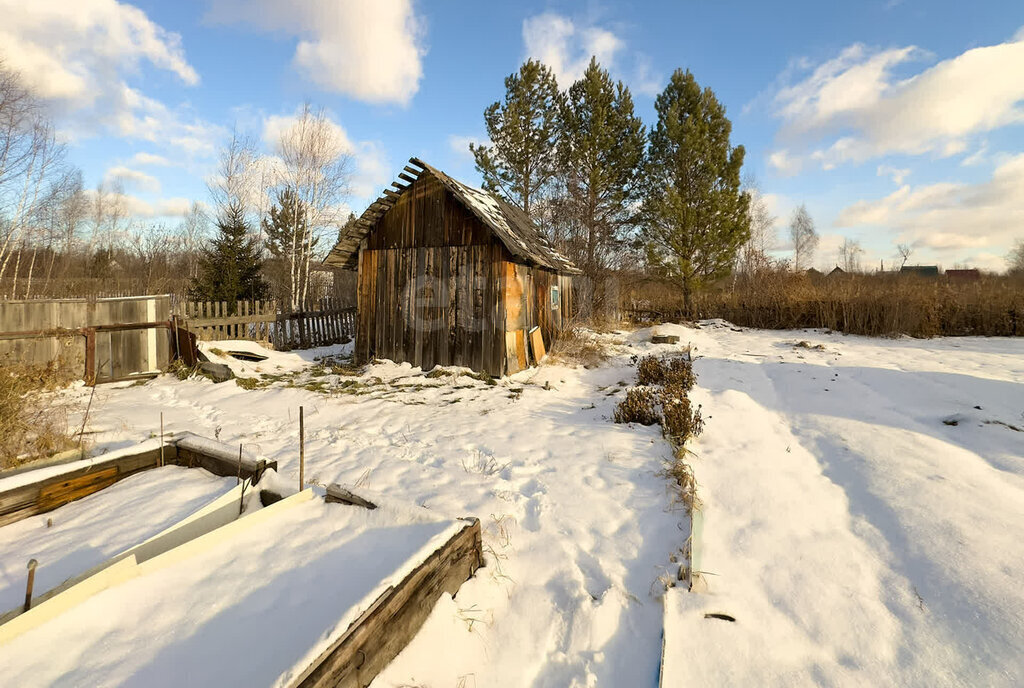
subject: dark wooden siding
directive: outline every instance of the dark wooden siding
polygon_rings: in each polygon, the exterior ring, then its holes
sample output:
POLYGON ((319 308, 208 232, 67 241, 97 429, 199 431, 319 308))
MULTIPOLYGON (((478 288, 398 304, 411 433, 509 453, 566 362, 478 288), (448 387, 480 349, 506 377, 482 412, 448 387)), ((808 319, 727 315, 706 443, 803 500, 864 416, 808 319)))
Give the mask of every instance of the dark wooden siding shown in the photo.
POLYGON ((357 354, 360 360, 384 358, 429 369, 437 365, 459 365, 496 375, 503 374, 504 352, 504 305, 500 296, 499 270, 504 258, 502 247, 492 245, 363 250, 360 255, 359 310, 357 333, 357 354))
POLYGON ((562 287, 562 310, 552 312, 550 300, 551 281, 571 281, 548 270, 516 264, 503 244, 433 176, 421 176, 371 229, 360 248, 356 354, 361 361, 383 358, 406 363, 428 370, 436 365, 457 365, 499 376, 506 372, 506 331, 542 326, 545 342, 549 344, 560 326, 570 289, 562 287), (509 307, 510 293, 515 293, 517 301, 509 307))
POLYGON ((432 175, 424 175, 411 184, 394 205, 371 228, 363 244, 364 249, 373 250, 418 247, 429 247, 487 245, 496 243, 492 233, 474 216, 432 175))

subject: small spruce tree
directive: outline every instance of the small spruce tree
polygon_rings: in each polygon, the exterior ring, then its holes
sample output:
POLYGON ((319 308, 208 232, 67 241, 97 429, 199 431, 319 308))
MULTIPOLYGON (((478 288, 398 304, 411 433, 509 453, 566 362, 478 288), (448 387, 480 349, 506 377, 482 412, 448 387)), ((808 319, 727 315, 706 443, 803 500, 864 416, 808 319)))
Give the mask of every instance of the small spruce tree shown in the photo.
POLYGON ((226 301, 229 314, 235 314, 237 301, 261 299, 266 296, 267 286, 261 275, 262 263, 261 249, 257 240, 250 236, 243 209, 236 203, 225 208, 217 222, 217 233, 204 249, 200 258, 198 274, 191 284, 190 293, 191 298, 203 301, 226 301))

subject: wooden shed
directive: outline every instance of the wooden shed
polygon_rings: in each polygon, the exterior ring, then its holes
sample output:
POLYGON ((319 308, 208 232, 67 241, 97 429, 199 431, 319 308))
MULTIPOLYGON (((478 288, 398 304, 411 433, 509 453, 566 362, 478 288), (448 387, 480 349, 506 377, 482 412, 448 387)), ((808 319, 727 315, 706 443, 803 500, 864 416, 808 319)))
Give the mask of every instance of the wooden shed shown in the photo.
POLYGON ((580 271, 548 243, 539 230, 520 209, 488 192, 463 184, 414 157, 395 183, 361 215, 323 261, 325 265, 358 270, 356 352, 357 360, 384 358, 429 369, 437 365, 464 366, 496 376, 519 371, 538 359, 572 316, 572 276, 580 271))

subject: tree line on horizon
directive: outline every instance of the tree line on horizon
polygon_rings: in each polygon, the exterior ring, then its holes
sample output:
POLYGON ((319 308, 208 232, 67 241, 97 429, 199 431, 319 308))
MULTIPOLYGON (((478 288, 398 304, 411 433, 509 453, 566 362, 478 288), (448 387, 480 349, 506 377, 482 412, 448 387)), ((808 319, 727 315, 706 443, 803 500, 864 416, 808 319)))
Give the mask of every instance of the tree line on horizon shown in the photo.
MULTIPOLYGON (((636 113, 629 88, 593 59, 580 78, 563 91, 548 66, 530 59, 504 80, 505 96, 482 112, 490 143, 469 146, 485 186, 521 207, 559 248, 583 270, 599 303, 608 279, 630 273, 656 277, 675 285, 686 304, 696 291, 730 276, 754 275, 764 270, 803 270, 810 266, 819 240, 810 212, 801 204, 791 217, 792 260, 776 260, 776 222, 754 180, 742 175, 745 150, 731 141, 731 123, 712 89, 701 86, 688 70, 677 69, 655 101, 656 121, 647 127, 636 113)), ((251 138, 234 133, 222 148, 216 172, 209 182, 210 204, 193 202, 177 227, 135 218, 119 180, 103 180, 93 189, 85 189, 81 171, 71 165, 42 101, 0 60, 0 298, 97 295, 97 291, 171 291, 200 300, 276 299, 287 309, 302 309, 323 291, 311 268, 353 218, 344 208, 352 176, 350 154, 337 139, 336 128, 324 111, 306 104, 264 153, 251 138)), ((849 239, 838 249, 838 264, 849 272, 860 271, 860 245, 849 239)), ((1008 257, 1009 270, 1024 272, 1024 241, 1018 241, 1008 257)), ((913 248, 900 243, 898 253, 905 264, 913 248)))

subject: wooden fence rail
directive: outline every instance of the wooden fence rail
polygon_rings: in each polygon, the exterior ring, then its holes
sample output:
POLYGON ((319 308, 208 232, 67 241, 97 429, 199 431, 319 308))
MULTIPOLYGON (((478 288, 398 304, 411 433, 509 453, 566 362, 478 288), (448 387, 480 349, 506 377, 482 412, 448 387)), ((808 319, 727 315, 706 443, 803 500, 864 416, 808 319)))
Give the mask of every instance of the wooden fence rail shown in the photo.
POLYGON ((227 302, 182 302, 180 306, 182 324, 204 341, 215 341, 229 339, 244 339, 267 342, 280 350, 325 346, 344 342, 354 337, 355 330, 356 308, 341 308, 335 298, 320 299, 319 309, 292 313, 280 312, 275 301, 237 301, 232 310, 227 302))

